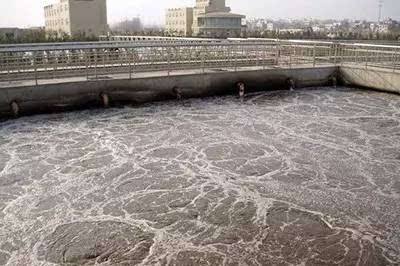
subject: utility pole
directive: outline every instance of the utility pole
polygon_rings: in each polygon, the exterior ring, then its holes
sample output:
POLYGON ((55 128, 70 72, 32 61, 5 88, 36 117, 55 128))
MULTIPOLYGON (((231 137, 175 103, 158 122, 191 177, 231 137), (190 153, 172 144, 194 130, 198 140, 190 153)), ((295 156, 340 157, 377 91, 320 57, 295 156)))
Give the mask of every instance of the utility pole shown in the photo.
POLYGON ((382 23, 381 22, 382 15, 382 11, 384 3, 384 0, 378 0, 379 11, 378 20, 378 24, 382 23))

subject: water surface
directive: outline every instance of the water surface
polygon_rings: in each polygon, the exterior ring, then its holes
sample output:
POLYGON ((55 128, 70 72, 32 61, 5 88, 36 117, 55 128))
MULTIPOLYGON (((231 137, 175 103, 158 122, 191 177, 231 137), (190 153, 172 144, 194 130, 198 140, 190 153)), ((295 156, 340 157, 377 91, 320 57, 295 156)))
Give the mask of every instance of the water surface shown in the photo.
POLYGON ((0 123, 0 265, 49 265, 64 263, 118 265, 150 264, 171 265, 384 265, 400 263, 400 97, 396 95, 348 88, 317 88, 294 91, 265 92, 249 95, 243 102, 232 96, 158 103, 134 108, 96 110, 28 117, 0 123))

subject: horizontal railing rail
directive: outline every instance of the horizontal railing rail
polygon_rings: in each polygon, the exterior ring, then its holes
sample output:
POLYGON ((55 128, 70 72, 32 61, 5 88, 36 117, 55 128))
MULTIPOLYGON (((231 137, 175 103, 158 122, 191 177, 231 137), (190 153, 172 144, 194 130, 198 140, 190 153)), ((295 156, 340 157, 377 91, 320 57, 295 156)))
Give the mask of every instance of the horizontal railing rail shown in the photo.
POLYGON ((295 67, 313 67, 325 65, 341 65, 350 64, 365 67, 376 67, 390 69, 398 72, 400 63, 400 47, 384 45, 354 44, 331 42, 288 40, 250 41, 228 40, 215 43, 200 42, 192 43, 180 42, 175 40, 170 42, 145 41, 141 42, 97 42, 20 45, 6 45, 0 46, 0 82, 34 80, 37 85, 41 80, 58 79, 69 77, 84 77, 89 80, 109 78, 114 74, 125 74, 132 78, 136 73, 145 72, 163 71, 168 74, 176 70, 192 70, 197 69, 203 72, 219 70, 220 71, 236 71, 242 67, 259 67, 263 68, 272 67, 288 68, 295 67))

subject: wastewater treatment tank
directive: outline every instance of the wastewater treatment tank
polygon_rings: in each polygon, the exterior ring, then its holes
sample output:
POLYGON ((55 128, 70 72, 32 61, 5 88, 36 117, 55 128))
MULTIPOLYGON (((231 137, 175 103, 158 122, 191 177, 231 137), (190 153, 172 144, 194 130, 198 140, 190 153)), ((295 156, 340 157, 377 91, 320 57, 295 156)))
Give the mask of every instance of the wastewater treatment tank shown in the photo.
POLYGON ((234 96, 176 100, 130 107, 90 110, 26 117, 0 122, 0 265, 92 265, 96 263, 107 265, 388 265, 398 265, 400 257, 400 99, 398 95, 346 87, 319 87, 290 91, 285 90, 251 93, 241 100, 234 96))

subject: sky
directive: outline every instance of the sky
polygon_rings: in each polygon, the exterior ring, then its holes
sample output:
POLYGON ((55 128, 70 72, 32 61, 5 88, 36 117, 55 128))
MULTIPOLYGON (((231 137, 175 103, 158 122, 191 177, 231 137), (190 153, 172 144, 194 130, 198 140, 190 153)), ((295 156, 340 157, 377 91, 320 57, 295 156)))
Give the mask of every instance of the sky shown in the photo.
MULTIPOLYGON (((329 18, 338 19, 348 18, 353 19, 377 20, 378 14, 378 0, 227 0, 227 5, 231 7, 233 12, 245 14, 249 19, 254 17, 275 19, 284 18, 316 18, 325 19, 329 18)), ((145 24, 163 24, 165 9, 171 7, 194 6, 195 0, 108 0, 108 19, 109 23, 117 22, 123 19, 139 16, 145 24)), ((20 27, 43 26, 44 22, 43 5, 50 4, 60 0, 0 0, 0 27, 20 27)), ((384 0, 383 17, 396 19, 400 20, 400 0, 384 0)))

